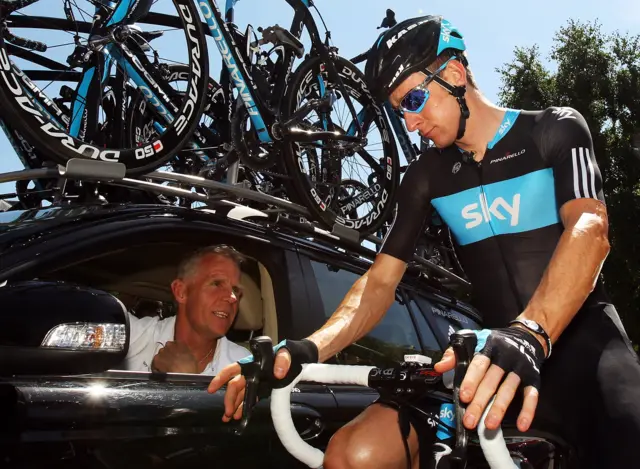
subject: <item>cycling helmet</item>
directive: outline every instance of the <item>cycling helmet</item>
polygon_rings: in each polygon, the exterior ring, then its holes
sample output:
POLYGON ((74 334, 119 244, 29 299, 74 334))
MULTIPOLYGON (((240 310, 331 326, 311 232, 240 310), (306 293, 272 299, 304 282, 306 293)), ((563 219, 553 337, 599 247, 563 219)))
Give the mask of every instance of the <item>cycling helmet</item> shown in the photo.
MULTIPOLYGON (((366 80, 373 95, 382 100, 386 100, 402 81, 415 72, 429 73, 426 69, 445 51, 450 51, 466 68, 468 64, 465 56, 456 52, 465 52, 466 48, 462 34, 441 16, 429 15, 402 21, 379 36, 369 53, 365 69, 366 80)), ((469 112, 464 96, 466 86, 454 86, 441 79, 437 79, 438 83, 450 92, 459 102, 461 114, 457 139, 461 138, 464 133, 465 125, 469 112)))

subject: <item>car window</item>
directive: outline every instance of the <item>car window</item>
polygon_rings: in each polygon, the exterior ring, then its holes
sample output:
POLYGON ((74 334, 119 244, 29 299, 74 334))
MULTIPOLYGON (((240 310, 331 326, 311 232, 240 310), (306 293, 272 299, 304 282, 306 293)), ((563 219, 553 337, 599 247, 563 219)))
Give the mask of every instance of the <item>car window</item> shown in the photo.
POLYGON ((118 298, 128 313, 130 322, 129 352, 126 359, 118 365, 112 367, 111 371, 125 370, 148 374, 154 357, 167 340, 173 340, 174 326, 178 309, 171 286, 182 260, 198 248, 213 244, 228 244, 234 247, 245 257, 241 271, 242 297, 238 305, 237 318, 226 332, 227 348, 220 354, 208 356, 215 366, 209 366, 207 373, 217 372, 224 366, 250 354, 248 341, 252 336, 268 335, 276 344, 279 333, 278 320, 279 305, 276 300, 276 292, 284 298, 288 295, 286 283, 280 281, 286 268, 282 249, 274 246, 267 250, 262 244, 227 235, 218 234, 214 237, 209 230, 188 230, 181 227, 178 235, 167 229, 162 240, 159 235, 149 242, 138 241, 129 236, 114 236, 110 241, 90 248, 90 252, 82 258, 63 259, 67 264, 57 265, 53 268, 45 266, 32 270, 35 278, 86 286, 107 292, 118 298))
MULTIPOLYGON (((374 365, 378 366, 401 362, 406 354, 421 353, 420 341, 406 306, 395 301, 381 321, 370 333, 342 352, 335 360, 342 364, 374 365)), ((339 305, 348 291, 360 275, 343 269, 337 269, 324 263, 311 261, 322 298, 325 316, 328 320, 339 305)))

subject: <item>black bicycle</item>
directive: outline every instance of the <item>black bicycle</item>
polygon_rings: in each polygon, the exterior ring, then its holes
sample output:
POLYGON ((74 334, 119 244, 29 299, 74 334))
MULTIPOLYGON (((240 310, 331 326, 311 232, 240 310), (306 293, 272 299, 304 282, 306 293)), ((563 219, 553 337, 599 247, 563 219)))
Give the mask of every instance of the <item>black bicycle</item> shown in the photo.
POLYGON ((252 28, 242 35, 231 21, 234 2, 228 2, 224 21, 214 1, 171 0, 175 14, 168 15, 150 11, 155 1, 88 2, 95 8, 90 21, 74 14, 75 0, 62 0, 65 18, 54 22, 49 18, 14 14, 38 0, 0 1, 0 98, 5 104, 0 115, 35 149, 46 154, 46 158, 60 164, 75 156, 125 163, 129 175, 142 175, 182 154, 197 155, 218 164, 221 147, 226 158, 221 166, 208 165, 215 170, 232 166, 234 156, 253 169, 285 169, 290 198, 309 208, 316 219, 331 227, 335 222, 364 234, 374 232, 389 215, 399 176, 398 156, 384 116, 370 96, 361 73, 353 64, 337 55, 337 50, 321 39, 307 0, 286 0, 296 13, 290 31, 276 25, 262 30, 262 38, 252 37, 252 28), (165 59, 150 46, 160 33, 140 30, 137 26, 146 22, 164 25, 182 33, 188 59, 185 69, 176 76, 165 59), (47 46, 43 42, 21 39, 10 31, 19 27, 62 30, 72 35, 75 47, 66 64, 54 63, 35 52, 44 52, 47 46), (220 80, 222 93, 209 81, 206 36, 211 35, 224 60, 224 73, 220 80), (60 96, 50 100, 34 80, 59 80, 61 76, 77 85, 60 89, 60 96), (26 74, 11 60, 17 57, 30 60, 52 71, 34 70, 26 74), (305 27, 313 44, 306 56, 299 39, 305 27), (171 85, 170 77, 182 77, 186 88, 180 91, 171 85), (216 125, 201 124, 208 111, 216 125), (142 94, 144 105, 131 107, 133 101, 142 94), (370 146, 374 129, 381 139, 370 146), (294 72, 293 59, 305 57, 294 72), (338 103, 343 103, 343 113, 336 112, 338 103), (207 20, 204 25, 198 21, 200 13, 207 20), (269 52, 260 49, 265 45, 273 46, 269 52))
MULTIPOLYGON (((408 356, 402 364, 390 368, 356 365, 304 364, 302 372, 286 387, 277 390, 271 387, 274 356, 271 339, 265 336, 252 339, 249 344, 254 360, 241 366, 247 383, 243 403, 243 415, 234 432, 241 436, 249 423, 252 411, 259 397, 263 399, 270 398, 270 410, 275 429, 282 444, 294 457, 309 467, 322 468, 324 453, 320 448, 313 447, 302 439, 295 428, 291 414, 291 393, 299 382, 305 381, 328 384, 360 385, 370 387, 381 393, 402 399, 419 393, 433 398, 432 411, 419 409, 427 423, 438 430, 438 457, 448 457, 448 467, 455 469, 478 469, 482 468, 499 469, 564 469, 568 467, 569 448, 553 435, 537 435, 534 430, 524 434, 512 431, 505 437, 502 428, 488 430, 483 422, 494 399, 488 405, 480 420, 476 431, 470 432, 462 425, 466 405, 459 400, 459 392, 462 380, 471 361, 476 343, 476 335, 471 331, 460 330, 451 336, 450 343, 456 355, 456 366, 451 383, 445 383, 443 375, 435 372, 431 363, 423 357, 418 359, 408 356)), ((407 456, 407 467, 411 469, 411 460, 408 448, 405 444, 407 456)))

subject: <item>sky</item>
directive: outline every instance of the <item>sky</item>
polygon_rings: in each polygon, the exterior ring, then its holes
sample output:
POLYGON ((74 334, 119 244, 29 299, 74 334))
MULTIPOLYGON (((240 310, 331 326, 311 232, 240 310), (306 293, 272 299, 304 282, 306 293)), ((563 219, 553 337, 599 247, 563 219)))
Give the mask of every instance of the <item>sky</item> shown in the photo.
MULTIPOLYGON (((583 21, 598 21, 606 32, 619 31, 623 33, 640 34, 640 0, 538 0, 534 2, 518 2, 510 0, 459 0, 455 1, 435 0, 327 0, 314 0, 331 33, 333 44, 339 48, 340 55, 350 58, 368 49, 381 31, 377 29, 388 7, 393 7, 397 20, 428 14, 442 14, 464 35, 468 50, 469 62, 481 90, 491 101, 497 101, 501 82, 497 69, 512 60, 514 47, 538 45, 543 59, 549 68, 554 69, 548 58, 555 34, 570 18, 583 21)), ((239 0, 236 6, 236 22, 243 32, 248 23, 255 27, 277 25, 289 27, 294 12, 284 0, 239 0)), ((24 169, 4 134, 0 131, 0 173, 24 169)), ((41 15, 54 15, 55 5, 62 5, 61 0, 43 0, 23 11, 41 15)), ((213 44, 209 41, 209 52, 211 60, 211 76, 218 77, 220 68, 220 54, 213 44)), ((181 53, 183 49, 172 51, 172 41, 168 40, 157 46, 164 56, 181 53)), ((0 184, 0 193, 14 190, 11 184, 0 184)), ((316 14, 316 19, 322 35, 324 30, 316 14)), ((54 56, 61 49, 50 50, 54 56)), ((47 36, 47 43, 51 44, 51 36, 47 36)), ((222 7, 225 0, 219 1, 222 7)))

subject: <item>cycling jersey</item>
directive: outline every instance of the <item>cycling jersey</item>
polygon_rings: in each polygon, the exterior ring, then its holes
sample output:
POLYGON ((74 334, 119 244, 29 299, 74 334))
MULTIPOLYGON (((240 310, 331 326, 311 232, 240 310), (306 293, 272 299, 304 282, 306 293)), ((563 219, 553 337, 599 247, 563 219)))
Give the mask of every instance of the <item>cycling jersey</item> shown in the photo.
MULTIPOLYGON (((456 244, 456 251, 474 290, 474 303, 482 313, 486 327, 503 327, 524 310, 539 283, 563 231, 560 209, 569 200, 587 197, 605 201, 602 189, 602 178, 596 162, 589 130, 584 118, 574 109, 554 107, 541 111, 508 110, 482 161, 478 163, 454 146, 442 150, 430 148, 409 166, 400 187, 392 227, 382 243, 381 252, 406 261, 411 260, 415 244, 433 207, 451 230, 456 244)), ((606 301, 602 286, 599 282, 585 305, 606 301)))
MULTIPOLYGON (((564 204, 574 199, 591 198, 605 202, 601 175, 595 158, 591 137, 585 119, 575 109, 552 107, 542 111, 508 110, 498 131, 489 145, 481 162, 477 162, 454 146, 441 150, 430 148, 410 165, 401 184, 392 227, 382 243, 381 252, 409 262, 426 220, 434 208, 451 230, 465 271, 474 289, 473 303, 480 309, 487 329, 504 327, 524 310, 540 282, 563 231, 561 211, 564 204)), ((637 466, 636 445, 640 438, 640 361, 632 347, 616 311, 599 280, 595 288, 554 346, 552 356, 542 366, 540 396, 532 428, 562 437, 577 450, 577 468, 606 468, 637 466)), ((421 461, 428 458, 434 436, 421 422, 423 418, 409 404, 428 409, 428 398, 417 397, 412 403, 381 397, 376 403, 393 407, 406 416, 419 431, 421 461)), ((522 394, 518 392, 507 412, 505 422, 514 422, 522 406, 522 394)))

